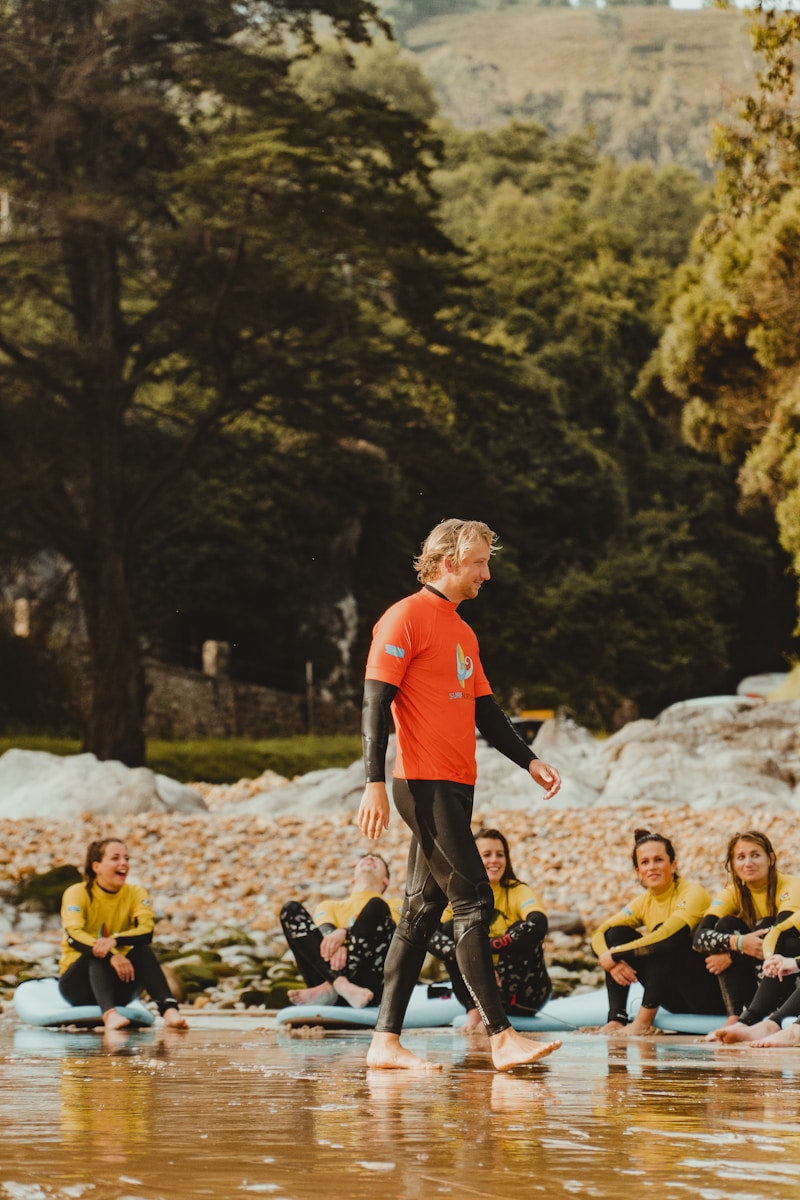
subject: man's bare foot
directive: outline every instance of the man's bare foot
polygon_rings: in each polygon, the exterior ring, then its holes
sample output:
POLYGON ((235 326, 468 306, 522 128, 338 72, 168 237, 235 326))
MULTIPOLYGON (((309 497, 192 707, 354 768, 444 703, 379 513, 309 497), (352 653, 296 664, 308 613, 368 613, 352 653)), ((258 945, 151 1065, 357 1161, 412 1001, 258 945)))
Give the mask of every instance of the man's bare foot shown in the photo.
POLYGON ((525 1037, 511 1027, 489 1038, 493 1063, 497 1070, 506 1071, 518 1066, 529 1065, 559 1049, 562 1043, 558 1040, 546 1043, 536 1041, 525 1037))
POLYGON ((790 1025, 764 1037, 760 1037, 751 1043, 752 1047, 760 1048, 783 1047, 800 1047, 800 1021, 796 1021, 790 1025))
POLYGON ((627 1025, 619 1021, 612 1020, 608 1022, 603 1026, 592 1031, 599 1035, 616 1036, 621 1032, 627 1029, 627 1025))
POLYGON ((367 1066, 376 1069, 395 1069, 417 1071, 438 1071, 442 1069, 440 1064, 427 1061, 418 1057, 400 1044, 399 1035, 386 1033, 374 1033, 367 1057, 367 1066))
POLYGON ((778 1028, 776 1022, 766 1019, 752 1026, 747 1025, 740 1022, 723 1028, 717 1031, 720 1035, 719 1040, 726 1044, 745 1043, 758 1040, 777 1032, 778 1028))
POLYGON ((103 1023, 106 1029, 111 1030, 120 1030, 130 1025, 129 1019, 121 1016, 115 1008, 106 1011, 103 1015, 103 1023))
POLYGON ((367 1006, 373 998, 373 992, 366 988, 360 987, 343 977, 337 977, 333 982, 334 993, 347 1001, 352 1008, 362 1008, 367 1006))
POLYGON ((472 1009, 468 1011, 465 1021, 459 1027, 459 1032, 463 1034, 481 1033, 485 1031, 485 1027, 483 1022, 477 1009, 472 1009))
POLYGON ((177 1008, 171 1006, 166 1008, 162 1015, 162 1019, 166 1025, 176 1029, 189 1029, 188 1023, 177 1008))
POLYGON ((332 983, 324 982, 313 987, 301 989, 295 989, 288 991, 287 996, 292 1005, 322 1005, 334 1003, 337 995, 332 983))

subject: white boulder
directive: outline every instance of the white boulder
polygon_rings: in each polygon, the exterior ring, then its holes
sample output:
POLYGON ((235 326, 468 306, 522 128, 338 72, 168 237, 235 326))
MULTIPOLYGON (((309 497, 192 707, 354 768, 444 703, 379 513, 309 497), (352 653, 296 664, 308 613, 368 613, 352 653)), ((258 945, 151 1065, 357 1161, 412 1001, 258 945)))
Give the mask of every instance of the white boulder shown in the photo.
POLYGON ((143 767, 131 769, 116 761, 101 761, 89 753, 62 757, 44 752, 10 749, 0 757, 0 818, 75 818, 84 813, 97 814, 106 813, 124 815, 154 811, 169 812, 206 811, 205 803, 196 791, 143 767))

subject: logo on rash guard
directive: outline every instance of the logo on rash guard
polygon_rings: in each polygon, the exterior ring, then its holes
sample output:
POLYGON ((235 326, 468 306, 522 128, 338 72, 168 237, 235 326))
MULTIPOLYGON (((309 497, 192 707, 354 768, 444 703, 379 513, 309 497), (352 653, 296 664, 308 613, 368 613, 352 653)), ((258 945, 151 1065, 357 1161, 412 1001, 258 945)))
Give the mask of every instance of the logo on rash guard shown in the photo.
POLYGON ((458 682, 462 684, 472 676, 474 671, 474 665, 472 660, 469 656, 465 654, 460 644, 457 644, 456 651, 456 655, 457 661, 456 666, 458 682))
POLYGON ((396 658, 401 659, 405 658, 405 650, 401 647, 387 643, 384 648, 386 653, 396 658))

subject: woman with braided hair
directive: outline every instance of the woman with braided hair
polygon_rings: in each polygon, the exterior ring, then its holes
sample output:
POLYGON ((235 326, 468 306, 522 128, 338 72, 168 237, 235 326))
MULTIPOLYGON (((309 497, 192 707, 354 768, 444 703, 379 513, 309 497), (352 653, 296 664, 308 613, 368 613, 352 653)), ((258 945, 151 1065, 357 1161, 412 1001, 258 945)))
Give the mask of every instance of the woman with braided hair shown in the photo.
MULTIPOLYGON (((475 836, 476 845, 483 861, 492 890, 494 905, 489 931, 489 941, 503 1006, 508 1017, 535 1015, 548 999, 552 989, 545 962, 543 944, 548 928, 548 919, 539 899, 528 885, 517 879, 511 860, 508 840, 497 829, 483 828, 475 836)), ((427 949, 447 965, 455 995, 468 1011, 464 1028, 465 1033, 483 1029, 482 1018, 457 966, 452 915, 449 910, 444 913, 443 922, 430 939, 427 949)))
POLYGON ((620 1037, 651 1033, 659 1006, 672 1012, 724 1015, 725 1008, 719 986, 692 948, 692 933, 709 906, 710 896, 702 885, 679 878, 675 850, 669 838, 645 829, 635 829, 632 861, 644 892, 603 923, 593 934, 591 945, 605 971, 609 1003, 608 1021, 599 1032, 620 1037), (628 1022, 627 1005, 629 987, 638 980, 645 986, 641 1006, 632 1021, 628 1022))
POLYGON ((59 990, 66 1001, 73 1006, 99 1005, 105 1027, 111 1030, 124 1028, 130 1023, 116 1008, 127 1004, 144 989, 156 1004, 165 1024, 179 1029, 187 1026, 151 946, 155 921, 147 888, 128 882, 129 856, 126 845, 117 838, 109 838, 89 844, 84 870, 84 882, 72 885, 64 892, 61 911, 64 934, 60 964, 59 990))
POLYGON ((707 970, 718 978, 729 1016, 728 1023, 708 1036, 708 1040, 730 1042, 755 1040, 780 1027, 780 1022, 764 1026, 794 991, 794 981, 783 974, 762 974, 763 961, 775 955, 795 957, 800 955, 800 878, 779 873, 772 843, 766 834, 756 829, 734 834, 728 841, 725 864, 730 883, 714 900, 698 926, 694 939, 694 948, 704 954, 707 970))

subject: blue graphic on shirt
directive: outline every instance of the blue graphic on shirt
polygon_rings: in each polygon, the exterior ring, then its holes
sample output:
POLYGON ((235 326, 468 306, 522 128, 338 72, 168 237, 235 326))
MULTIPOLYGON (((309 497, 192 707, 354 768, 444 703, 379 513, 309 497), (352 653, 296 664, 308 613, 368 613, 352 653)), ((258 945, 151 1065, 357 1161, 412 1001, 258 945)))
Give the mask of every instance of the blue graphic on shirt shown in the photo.
POLYGON ((384 648, 386 653, 394 657, 401 659, 405 658, 405 649, 395 645, 387 643, 384 648))

